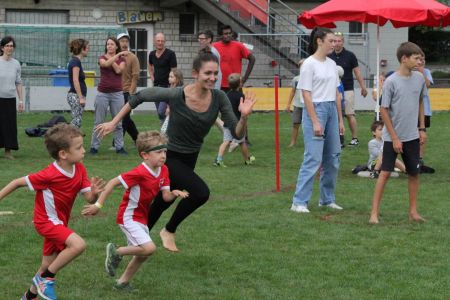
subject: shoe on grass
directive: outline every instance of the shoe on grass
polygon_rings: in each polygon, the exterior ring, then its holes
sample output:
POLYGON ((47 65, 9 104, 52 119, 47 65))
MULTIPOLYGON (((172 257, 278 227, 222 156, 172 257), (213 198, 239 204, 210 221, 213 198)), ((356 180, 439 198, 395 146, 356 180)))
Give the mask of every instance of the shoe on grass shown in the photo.
POLYGON ((292 204, 291 208, 290 209, 295 212, 300 213, 308 213, 310 212, 308 208, 306 207, 308 206, 300 205, 292 204))
MULTIPOLYGON (((26 300, 30 300, 28 299, 27 299, 26 294, 27 296, 27 292, 25 292, 21 298, 21 300, 26 300)), ((38 298, 36 297, 34 298, 31 299, 32 300, 38 300, 38 298)))
POLYGON ((113 286, 113 289, 120 291, 126 292, 130 293, 138 291, 137 290, 133 288, 129 282, 125 282, 119 283, 117 280, 116 282, 113 286))
POLYGON ((220 160, 220 161, 216 159, 213 164, 214 166, 226 168, 227 167, 224 163, 223 160, 220 160))
POLYGON ((248 160, 245 161, 245 165, 249 165, 254 164, 252 163, 256 160, 255 156, 251 155, 248 159, 248 160))
POLYGON ((115 153, 123 155, 128 155, 128 152, 123 148, 121 148, 115 151, 117 152, 115 153))
POLYGON ((355 146, 359 145, 359 140, 356 138, 352 138, 352 139, 349 143, 348 145, 351 146, 355 146))
POLYGON ((94 148, 90 148, 89 154, 90 153, 91 155, 95 155, 98 154, 98 150, 94 148))
POLYGON ((54 278, 44 278, 39 274, 37 274, 33 277, 32 282, 33 284, 36 288, 39 296, 47 300, 56 300, 57 298, 54 290, 55 280, 54 278))
POLYGON ((319 203, 319 207, 326 207, 331 208, 337 210, 342 210, 343 208, 335 203, 334 202, 327 204, 323 204, 319 203))
POLYGON ((435 169, 431 167, 425 165, 421 165, 420 168, 420 173, 426 173, 431 174, 435 173, 435 169))
POLYGON ((118 253, 117 255, 116 245, 112 243, 108 243, 106 247, 106 251, 105 268, 106 272, 113 278, 116 274, 116 270, 119 265, 120 261, 121 263, 122 258, 118 253))
POLYGON ((374 170, 370 172, 369 177, 373 179, 377 179, 379 176, 380 171, 378 170, 374 170))

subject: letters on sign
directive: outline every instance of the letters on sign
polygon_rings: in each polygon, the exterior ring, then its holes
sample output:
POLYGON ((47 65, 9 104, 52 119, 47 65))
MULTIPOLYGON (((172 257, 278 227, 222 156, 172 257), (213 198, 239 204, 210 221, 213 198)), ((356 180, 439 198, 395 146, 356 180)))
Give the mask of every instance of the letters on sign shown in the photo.
POLYGON ((163 12, 157 11, 153 12, 149 11, 118 11, 117 14, 117 23, 119 24, 130 23, 139 23, 154 22, 163 21, 164 17, 163 12))

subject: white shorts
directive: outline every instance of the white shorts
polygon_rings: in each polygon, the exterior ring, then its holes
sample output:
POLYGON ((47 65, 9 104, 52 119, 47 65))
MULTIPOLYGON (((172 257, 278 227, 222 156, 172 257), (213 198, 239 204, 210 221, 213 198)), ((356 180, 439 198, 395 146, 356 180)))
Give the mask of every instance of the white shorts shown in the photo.
POLYGON ((345 106, 345 115, 355 115, 355 94, 353 90, 349 90, 344 92, 345 106))
POLYGON ((122 230, 126 237, 128 245, 131 246, 138 246, 152 241, 149 234, 149 230, 147 226, 141 223, 133 221, 132 221, 123 222, 126 224, 119 224, 120 229, 122 230))
POLYGON ((229 129, 226 127, 224 127, 223 130, 223 142, 230 142, 232 141, 238 144, 239 144, 245 141, 245 134, 244 137, 238 140, 234 138, 232 134, 231 133, 230 129, 229 129))

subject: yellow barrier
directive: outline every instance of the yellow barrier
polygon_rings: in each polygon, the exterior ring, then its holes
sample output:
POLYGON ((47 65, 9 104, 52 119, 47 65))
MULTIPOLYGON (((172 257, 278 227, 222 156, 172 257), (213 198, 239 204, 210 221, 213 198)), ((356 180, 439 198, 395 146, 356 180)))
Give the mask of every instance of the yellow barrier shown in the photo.
MULTIPOLYGON (((243 88, 244 92, 248 92, 250 91, 256 94, 257 101, 255 105, 254 110, 261 110, 265 111, 266 110, 270 111, 275 109, 275 94, 274 88, 243 88)), ((291 88, 279 88, 279 110, 285 110, 288 100, 288 98, 291 88)))
MULTIPOLYGON (((274 110, 275 106, 275 101, 274 88, 243 88, 244 92, 250 91, 255 93, 258 101, 255 105, 254 110, 274 110)), ((433 88, 429 90, 432 110, 450 110, 450 88, 433 88)), ((289 95, 291 88, 279 88, 279 110, 284 110, 287 104, 289 95)))
POLYGON ((432 110, 437 110, 435 111, 444 110, 450 110, 450 89, 446 88, 431 88, 433 89, 429 89, 429 93, 430 97, 431 105, 432 110))
POLYGON ((94 71, 84 71, 85 75, 85 82, 87 87, 94 87, 95 85, 95 80, 96 72, 94 71))

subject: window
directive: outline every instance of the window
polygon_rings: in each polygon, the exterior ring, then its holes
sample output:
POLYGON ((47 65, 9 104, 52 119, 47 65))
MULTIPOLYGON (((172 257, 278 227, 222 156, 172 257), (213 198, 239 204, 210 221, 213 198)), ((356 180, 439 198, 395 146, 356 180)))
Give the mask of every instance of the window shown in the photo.
POLYGON ((180 13, 179 18, 180 19, 179 24, 179 34, 182 35, 196 35, 198 26, 197 25, 197 17, 195 13, 180 13))
POLYGON ((128 32, 130 36, 130 51, 134 53, 138 58, 140 65, 140 77, 138 83, 138 87, 147 87, 147 50, 148 52, 147 45, 147 30, 143 28, 127 28, 128 32))
POLYGON ((359 39, 363 38, 367 31, 367 25, 357 22, 349 22, 348 24, 348 28, 349 38, 352 39, 359 39))

